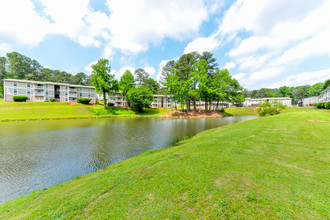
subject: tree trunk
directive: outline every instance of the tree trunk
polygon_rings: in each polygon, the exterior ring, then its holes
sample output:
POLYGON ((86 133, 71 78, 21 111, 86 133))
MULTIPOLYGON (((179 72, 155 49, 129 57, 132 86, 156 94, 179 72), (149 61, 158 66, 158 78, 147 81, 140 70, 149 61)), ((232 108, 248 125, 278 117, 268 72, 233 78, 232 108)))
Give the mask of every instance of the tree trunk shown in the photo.
POLYGON ((204 102, 206 103, 204 103, 205 105, 205 109, 203 110, 207 111, 208 108, 206 107, 208 107, 207 104, 208 103, 206 98, 204 102))
POLYGON ((201 99, 199 99, 199 112, 201 112, 201 99))
POLYGON ((189 112, 190 102, 188 99, 187 104, 187 112, 189 112))
POLYGON ((211 111, 212 103, 211 99, 209 102, 209 111, 211 111))
POLYGON ((104 102, 104 108, 107 108, 107 101, 106 94, 107 93, 103 92, 104 102))
POLYGON ((194 111, 196 111, 196 98, 194 98, 194 111))
POLYGON ((218 107, 219 101, 217 101, 216 108, 217 111, 218 107))

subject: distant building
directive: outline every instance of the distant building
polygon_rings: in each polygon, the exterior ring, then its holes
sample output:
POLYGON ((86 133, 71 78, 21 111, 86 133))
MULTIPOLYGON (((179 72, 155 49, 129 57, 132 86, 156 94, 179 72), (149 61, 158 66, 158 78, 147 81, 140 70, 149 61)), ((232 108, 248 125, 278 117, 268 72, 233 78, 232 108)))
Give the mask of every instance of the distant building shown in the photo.
POLYGON ((289 97, 271 97, 267 98, 246 98, 243 104, 244 107, 248 107, 253 106, 257 107, 258 106, 266 101, 270 101, 268 102, 274 101, 278 101, 285 105, 289 107, 292 106, 292 99, 289 97))
POLYGON ((321 92, 322 93, 318 96, 309 97, 305 98, 302 99, 302 106, 309 106, 317 103, 324 102, 330 102, 330 87, 327 88, 321 92))
POLYGON ((50 82, 46 82, 26 80, 12 79, 4 79, 4 101, 13 101, 13 96, 27 96, 29 101, 49 101, 52 97, 58 102, 77 102, 77 98, 90 98, 91 102, 95 102, 96 98, 95 87, 92 86, 74 85, 62 83, 50 82))

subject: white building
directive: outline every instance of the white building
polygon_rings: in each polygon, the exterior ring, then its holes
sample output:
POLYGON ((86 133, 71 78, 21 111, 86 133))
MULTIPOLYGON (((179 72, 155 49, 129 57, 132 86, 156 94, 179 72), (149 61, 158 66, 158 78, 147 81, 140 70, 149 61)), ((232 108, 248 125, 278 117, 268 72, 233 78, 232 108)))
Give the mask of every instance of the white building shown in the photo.
POLYGON ((267 98, 246 98, 243 104, 244 107, 255 106, 257 107, 258 106, 266 101, 272 102, 273 101, 278 101, 285 105, 289 107, 292 106, 292 99, 289 97, 271 97, 267 98))
POLYGON ((330 102, 330 87, 327 88, 321 92, 322 93, 318 96, 309 97, 302 99, 302 105, 305 106, 309 106, 317 103, 324 102, 330 102))
POLYGON ((78 98, 90 98, 91 102, 95 102, 96 96, 95 89, 96 88, 92 86, 74 85, 62 83, 50 82, 46 82, 26 80, 12 79, 4 79, 4 101, 13 101, 13 96, 27 96, 29 101, 49 101, 52 97, 58 102, 77 102, 78 98))

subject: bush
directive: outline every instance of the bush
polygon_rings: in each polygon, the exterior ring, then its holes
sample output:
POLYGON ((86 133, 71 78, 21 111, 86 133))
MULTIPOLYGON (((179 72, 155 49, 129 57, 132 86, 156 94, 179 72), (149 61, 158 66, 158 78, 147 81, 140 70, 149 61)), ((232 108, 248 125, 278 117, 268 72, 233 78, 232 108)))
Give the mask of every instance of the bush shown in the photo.
POLYGON ((148 87, 142 86, 139 87, 130 89, 127 95, 128 102, 130 102, 132 106, 133 107, 137 109, 138 111, 142 111, 144 107, 145 108, 149 108, 152 102, 153 98, 153 94, 151 90, 148 87))
POLYGON ((55 98, 50 98, 49 100, 50 102, 54 102, 55 100, 55 98))
POLYGON ((257 109, 257 110, 260 116, 271 115, 279 114, 281 110, 286 108, 286 106, 281 103, 282 102, 276 101, 271 102, 265 101, 262 105, 261 103, 257 109))
POLYGON ((330 102, 326 102, 328 103, 325 103, 324 107, 327 109, 330 109, 330 102))
POLYGON ((13 96, 13 101, 16 102, 26 102, 27 99, 28 101, 28 97, 26 96, 13 96))
POLYGON ((78 102, 82 104, 90 104, 88 103, 92 100, 91 99, 87 98, 78 98, 78 102))
POLYGON ((325 103, 320 102, 319 104, 318 102, 316 107, 319 108, 324 108, 325 107, 325 103))
POLYGON ((114 103, 108 103, 108 107, 114 107, 114 103))

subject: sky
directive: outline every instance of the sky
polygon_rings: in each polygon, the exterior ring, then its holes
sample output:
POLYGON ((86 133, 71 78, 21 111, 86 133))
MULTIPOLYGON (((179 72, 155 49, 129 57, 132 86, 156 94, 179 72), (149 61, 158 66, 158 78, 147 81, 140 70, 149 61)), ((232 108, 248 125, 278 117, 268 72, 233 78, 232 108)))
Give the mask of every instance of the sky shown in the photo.
POLYGON ((144 68, 152 78, 159 79, 161 68, 167 61, 177 59, 184 53, 209 51, 213 53, 220 68, 226 68, 246 89, 275 88, 285 85, 287 86, 310 85, 330 79, 330 0, 319 0, 315 1, 305 0, 239 0, 235 1, 217 0, 54 0, 0 0, 0 56, 15 51, 38 61, 44 67, 66 71, 73 74, 81 72, 91 75, 91 64, 104 57, 110 61, 112 72, 119 79, 126 69, 133 71, 138 68, 144 68))

